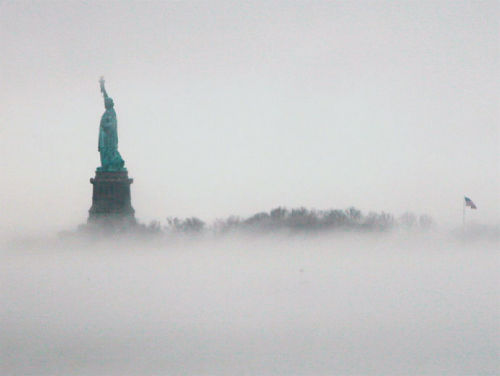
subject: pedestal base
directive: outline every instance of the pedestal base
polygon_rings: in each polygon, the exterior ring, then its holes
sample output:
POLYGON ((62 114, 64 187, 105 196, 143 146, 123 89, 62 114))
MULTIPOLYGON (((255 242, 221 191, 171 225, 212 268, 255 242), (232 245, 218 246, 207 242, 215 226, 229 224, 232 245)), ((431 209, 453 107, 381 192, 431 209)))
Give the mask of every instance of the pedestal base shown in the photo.
POLYGON ((135 224, 134 210, 131 205, 130 186, 134 180, 128 177, 128 171, 108 172, 96 171, 96 177, 89 180, 93 187, 92 206, 89 211, 88 223, 126 223, 135 224))

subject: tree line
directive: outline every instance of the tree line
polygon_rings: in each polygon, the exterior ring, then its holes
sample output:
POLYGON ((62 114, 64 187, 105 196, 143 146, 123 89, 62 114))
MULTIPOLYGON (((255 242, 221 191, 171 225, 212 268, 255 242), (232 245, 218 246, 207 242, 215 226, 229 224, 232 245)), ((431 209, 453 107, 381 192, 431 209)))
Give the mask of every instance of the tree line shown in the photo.
POLYGON ((392 214, 384 212, 370 212, 365 215, 359 210, 353 207, 343 210, 336 209, 328 210, 311 210, 303 207, 292 209, 278 207, 266 212, 260 212, 246 218, 235 216, 217 220, 210 225, 196 217, 183 218, 171 217, 167 218, 166 225, 162 225, 159 221, 152 221, 148 227, 151 232, 184 233, 196 234, 207 232, 223 234, 237 231, 266 233, 283 231, 294 232, 315 232, 339 230, 350 231, 387 231, 397 227, 401 228, 427 230, 435 224, 429 215, 417 215, 408 211, 396 219, 392 214))

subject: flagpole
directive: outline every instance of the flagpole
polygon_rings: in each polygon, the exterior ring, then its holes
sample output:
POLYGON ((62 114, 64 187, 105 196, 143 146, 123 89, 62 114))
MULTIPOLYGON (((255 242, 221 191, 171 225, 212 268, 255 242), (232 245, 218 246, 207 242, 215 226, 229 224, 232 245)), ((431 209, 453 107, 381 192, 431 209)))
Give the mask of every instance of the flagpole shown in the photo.
POLYGON ((465 211, 466 207, 465 198, 463 201, 463 226, 465 229, 465 211))

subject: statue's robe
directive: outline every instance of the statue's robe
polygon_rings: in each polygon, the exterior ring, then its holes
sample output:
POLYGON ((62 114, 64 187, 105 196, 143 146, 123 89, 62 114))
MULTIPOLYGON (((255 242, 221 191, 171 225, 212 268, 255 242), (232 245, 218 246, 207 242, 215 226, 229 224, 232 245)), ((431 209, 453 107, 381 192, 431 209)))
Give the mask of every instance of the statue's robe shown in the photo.
POLYGON ((101 118, 98 145, 98 150, 100 153, 102 170, 115 171, 123 169, 124 162, 118 151, 118 146, 117 123, 115 108, 107 108, 101 118))

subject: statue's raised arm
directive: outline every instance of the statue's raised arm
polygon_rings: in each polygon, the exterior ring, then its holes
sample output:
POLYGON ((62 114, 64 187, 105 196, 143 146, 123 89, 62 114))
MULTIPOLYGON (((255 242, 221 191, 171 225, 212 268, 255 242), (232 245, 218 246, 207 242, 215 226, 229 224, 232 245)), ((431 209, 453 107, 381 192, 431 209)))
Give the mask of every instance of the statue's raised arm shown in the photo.
POLYGON ((105 84, 105 81, 103 76, 101 76, 99 81, 100 85, 100 88, 102 93, 104 97, 104 99, 108 98, 107 92, 106 92, 104 84, 105 84))

